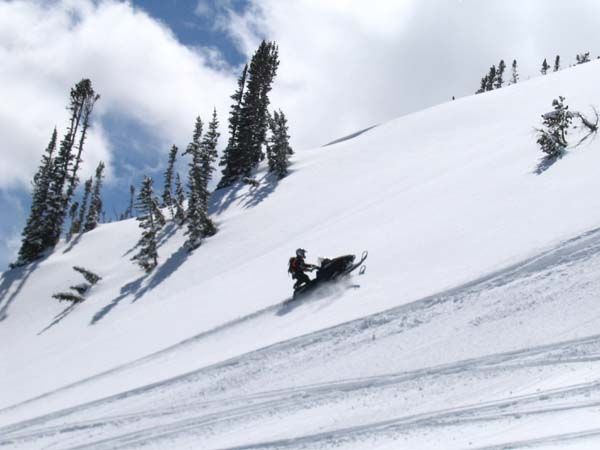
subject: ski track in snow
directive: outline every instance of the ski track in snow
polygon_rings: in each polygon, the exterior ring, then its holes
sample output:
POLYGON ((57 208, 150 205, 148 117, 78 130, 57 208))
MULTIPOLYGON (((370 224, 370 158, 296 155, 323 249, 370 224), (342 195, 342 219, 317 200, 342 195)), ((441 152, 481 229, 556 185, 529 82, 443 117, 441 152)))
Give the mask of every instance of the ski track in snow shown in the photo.
MULTIPOLYGON (((0 448, 104 449, 137 448, 291 449, 364 448, 467 448, 490 449, 521 448, 598 448, 600 436, 600 400, 600 329, 593 330, 600 314, 597 303, 600 290, 600 230, 593 230, 538 256, 465 285, 387 311, 300 336, 285 337, 262 348, 197 370, 90 402, 59 410, 0 428, 0 448), (545 319, 563 314, 562 329, 553 328, 550 338, 543 329, 545 319), (458 348, 456 355, 470 354, 468 358, 456 359, 451 343, 458 348), (497 340, 490 354, 489 338, 497 340), (442 341, 444 354, 435 354, 442 341)), ((204 333, 142 359, 40 397, 0 411, 0 420, 21 409, 35 411, 36 404, 73 395, 79 389, 88 389, 128 372, 134 375, 169 363, 174 354, 189 358, 216 342, 243 337, 245 330, 255 329, 299 316, 305 308, 327 300, 329 291, 315 298, 272 306, 204 333)))

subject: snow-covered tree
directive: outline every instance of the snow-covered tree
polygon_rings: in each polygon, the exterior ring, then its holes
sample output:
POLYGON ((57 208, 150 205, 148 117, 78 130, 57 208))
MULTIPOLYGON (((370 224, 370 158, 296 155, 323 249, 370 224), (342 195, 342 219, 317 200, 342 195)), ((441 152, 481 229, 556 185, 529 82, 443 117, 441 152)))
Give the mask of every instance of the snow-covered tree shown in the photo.
POLYGON ((553 69, 554 72, 556 72, 560 70, 560 55, 556 55, 554 64, 553 69))
POLYGON ((540 71, 542 75, 546 75, 550 66, 547 62, 546 58, 545 60, 544 58, 542 65, 542 66, 540 71))
POLYGON ((46 220, 47 222, 48 199, 53 169, 54 153, 56 149, 57 137, 57 131, 54 129, 51 139, 42 157, 41 163, 33 179, 32 203, 27 221, 22 233, 22 243, 18 253, 18 259, 12 266, 21 266, 29 263, 39 258, 47 248, 45 244, 48 240, 47 235, 48 232, 46 220))
POLYGON ((83 227, 83 231, 87 232, 95 229, 99 222, 101 217, 103 204, 101 194, 103 177, 103 173, 105 166, 102 160, 97 166, 94 179, 94 184, 90 204, 83 227))
POLYGON ((288 172, 288 168, 290 164, 289 159, 293 152, 289 144, 289 140, 287 120, 283 112, 280 110, 274 112, 269 121, 271 134, 267 148, 267 154, 269 167, 269 171, 275 173, 280 179, 286 176, 288 172))
POLYGON ((162 207, 168 207, 173 216, 173 197, 172 193, 173 179, 174 167, 177 155, 178 149, 174 144, 170 149, 167 167, 164 174, 164 187, 162 197, 162 207))
POLYGON ((138 195, 136 207, 139 213, 137 219, 142 230, 142 234, 137 246, 139 250, 131 259, 135 261, 147 272, 152 271, 158 263, 157 259, 158 257, 157 244, 159 231, 165 225, 165 220, 160 209, 158 201, 154 196, 153 187, 153 180, 146 176, 143 181, 142 186, 138 195))
POLYGON ((540 146, 543 152, 550 158, 556 158, 561 156, 564 152, 568 145, 567 138, 568 129, 572 121, 572 115, 568 110, 568 106, 564 104, 565 97, 559 96, 559 99, 553 99, 552 105, 555 110, 542 115, 543 123, 543 128, 538 129, 538 137, 537 142, 540 146))
POLYGON ((515 84, 518 82, 519 78, 518 71, 518 67, 517 60, 515 59, 512 64, 512 73, 511 77, 510 84, 515 84))

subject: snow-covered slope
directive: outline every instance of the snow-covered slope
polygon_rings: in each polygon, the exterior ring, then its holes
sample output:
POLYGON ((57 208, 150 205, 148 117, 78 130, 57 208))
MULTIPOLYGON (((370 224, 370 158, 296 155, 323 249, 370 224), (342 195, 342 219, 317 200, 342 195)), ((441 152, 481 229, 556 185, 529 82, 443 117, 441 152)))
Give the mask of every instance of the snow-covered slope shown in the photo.
POLYGON ((181 250, 182 230, 167 226, 160 247, 161 265, 147 277, 129 260, 139 232, 135 220, 109 224, 66 244, 31 269, 4 273, 0 285, 0 428, 0 446, 24 448, 125 448, 143 444, 156 448, 278 448, 399 448, 478 448, 520 441, 543 448, 571 444, 581 448, 598 444, 598 362, 600 238, 596 229, 600 224, 600 143, 587 141, 541 175, 533 174, 540 157, 533 128, 558 94, 565 96, 572 109, 583 110, 600 102, 600 65, 595 62, 482 95, 462 99, 388 122, 335 145, 297 153, 291 175, 278 184, 217 193, 213 207, 220 232, 190 256, 181 250), (291 281, 286 275, 288 257, 300 246, 309 249, 309 259, 370 249, 368 273, 298 303, 282 303, 290 297, 291 281), (104 277, 85 302, 72 308, 49 297, 80 280, 72 265, 86 266, 104 277))

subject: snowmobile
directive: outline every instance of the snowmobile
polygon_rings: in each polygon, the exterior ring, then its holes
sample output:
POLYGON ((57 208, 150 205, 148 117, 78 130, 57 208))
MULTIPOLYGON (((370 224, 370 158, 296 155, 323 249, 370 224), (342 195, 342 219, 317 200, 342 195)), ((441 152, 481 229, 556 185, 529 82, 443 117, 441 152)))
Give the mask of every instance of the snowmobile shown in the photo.
POLYGON ((305 284, 294 290, 293 299, 297 299, 298 297, 311 291, 325 283, 332 282, 340 278, 349 274, 359 268, 359 274, 363 275, 367 267, 363 264, 367 257, 369 252, 365 250, 356 263, 356 255, 346 255, 337 257, 332 259, 324 258, 320 261, 320 265, 316 269, 316 277, 308 283, 305 284))

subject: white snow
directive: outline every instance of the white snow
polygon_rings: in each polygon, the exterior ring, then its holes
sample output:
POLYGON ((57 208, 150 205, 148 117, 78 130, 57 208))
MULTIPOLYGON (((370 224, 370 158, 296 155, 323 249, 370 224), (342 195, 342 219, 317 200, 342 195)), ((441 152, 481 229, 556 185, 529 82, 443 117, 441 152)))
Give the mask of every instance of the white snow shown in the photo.
POLYGON ((160 266, 147 277, 130 260, 139 231, 135 220, 104 225, 70 243, 62 243, 53 254, 32 268, 5 272, 0 283, 0 448, 248 448, 326 449, 599 448, 600 435, 600 143, 588 140, 539 176, 533 173, 540 158, 534 128, 559 94, 576 111, 600 104, 600 64, 594 62, 481 95, 458 100, 385 123, 334 145, 300 152, 294 157, 293 173, 274 189, 263 179, 259 188, 244 187, 215 195, 214 214, 220 231, 189 256, 180 250, 184 233, 171 224, 165 229, 160 249, 160 266), (289 302, 292 280, 286 276, 287 260, 298 246, 308 249, 310 259, 369 250, 368 271, 293 304, 289 302), (104 277, 83 303, 72 307, 50 297, 82 279, 71 266, 80 264, 104 277))

